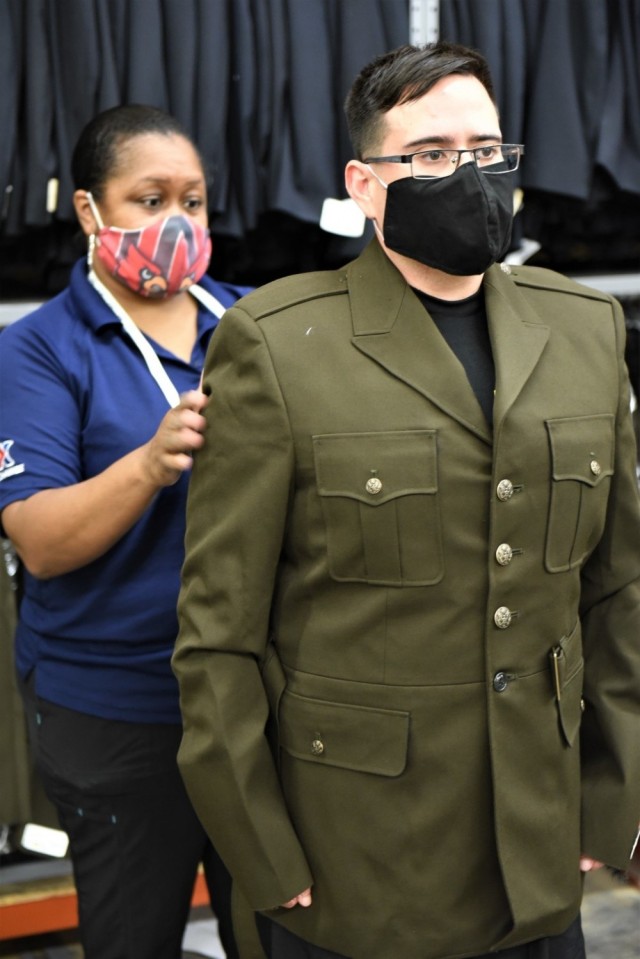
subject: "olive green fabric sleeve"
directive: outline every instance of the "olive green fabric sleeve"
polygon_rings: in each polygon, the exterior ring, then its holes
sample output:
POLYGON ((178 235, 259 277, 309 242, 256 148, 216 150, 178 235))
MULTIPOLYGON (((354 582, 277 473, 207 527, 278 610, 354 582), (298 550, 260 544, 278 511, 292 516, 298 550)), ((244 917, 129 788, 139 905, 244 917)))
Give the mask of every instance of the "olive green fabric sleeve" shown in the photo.
POLYGON ((625 327, 621 307, 614 300, 613 304, 621 387, 615 439, 615 461, 604 535, 582 571, 581 612, 585 666, 584 700, 585 708, 581 731, 583 784, 583 853, 621 869, 627 868, 640 818, 640 743, 638 739, 640 716, 640 573, 637 481, 635 477, 636 449, 630 407, 629 385, 624 364, 625 327))
POLYGON ((205 447, 196 455, 189 493, 185 559, 179 604, 180 632, 172 664, 180 683, 184 736, 178 760, 195 809, 251 907, 262 910, 279 906, 311 885, 312 876, 286 810, 265 730, 270 710, 261 672, 267 646, 272 593, 284 531, 291 479, 293 454, 286 413, 259 325, 238 307, 226 313, 216 333, 205 367, 204 388, 212 392, 206 414, 208 423, 205 447))

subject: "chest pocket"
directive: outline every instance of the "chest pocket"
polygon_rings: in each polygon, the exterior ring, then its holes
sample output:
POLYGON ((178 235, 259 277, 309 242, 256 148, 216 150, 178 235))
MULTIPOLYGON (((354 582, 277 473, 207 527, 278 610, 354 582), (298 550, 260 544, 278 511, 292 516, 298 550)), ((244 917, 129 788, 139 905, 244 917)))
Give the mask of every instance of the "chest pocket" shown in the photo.
POLYGON ((437 435, 435 430, 402 431, 319 435, 313 437, 317 489, 321 498, 326 529, 329 570, 335 580, 394 586, 418 586, 435 584, 443 577, 443 556, 437 478, 437 435))
POLYGON ((613 472, 614 432, 614 417, 610 413, 594 416, 574 417, 550 420, 546 424, 550 442, 552 462, 552 479, 546 543, 545 564, 549 572, 562 572, 573 568, 583 562, 598 542, 604 527, 611 476, 613 472))

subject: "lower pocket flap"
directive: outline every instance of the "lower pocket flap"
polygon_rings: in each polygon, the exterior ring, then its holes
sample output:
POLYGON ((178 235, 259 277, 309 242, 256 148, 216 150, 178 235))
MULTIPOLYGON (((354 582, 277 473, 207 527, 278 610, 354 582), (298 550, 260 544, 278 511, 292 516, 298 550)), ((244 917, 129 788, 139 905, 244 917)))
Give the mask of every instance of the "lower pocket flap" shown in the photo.
POLYGON ((390 777, 401 775, 406 765, 409 733, 409 712, 329 702, 300 696, 287 691, 282 697, 279 718, 280 746, 289 754, 302 760, 390 777))

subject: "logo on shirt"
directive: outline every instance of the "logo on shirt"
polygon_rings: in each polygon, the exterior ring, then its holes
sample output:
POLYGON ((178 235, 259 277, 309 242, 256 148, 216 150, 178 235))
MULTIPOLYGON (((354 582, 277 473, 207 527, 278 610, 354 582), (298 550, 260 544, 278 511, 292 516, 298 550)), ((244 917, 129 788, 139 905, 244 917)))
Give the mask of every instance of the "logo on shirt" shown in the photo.
POLYGON ((14 443, 14 440, 10 439, 4 441, 0 441, 0 481, 25 471, 25 464, 17 464, 11 454, 10 450, 14 443))

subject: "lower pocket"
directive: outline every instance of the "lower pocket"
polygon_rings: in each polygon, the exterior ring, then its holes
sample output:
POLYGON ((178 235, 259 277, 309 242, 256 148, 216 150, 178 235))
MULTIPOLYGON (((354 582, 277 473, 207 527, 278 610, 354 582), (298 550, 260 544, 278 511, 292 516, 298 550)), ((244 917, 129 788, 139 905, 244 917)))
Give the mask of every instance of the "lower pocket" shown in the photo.
POLYGON ((308 698, 285 690, 280 703, 279 727, 280 747, 290 755, 305 762, 395 778, 402 774, 406 766, 408 751, 410 714, 404 711, 358 706, 308 698))

